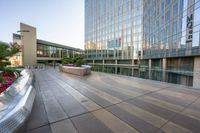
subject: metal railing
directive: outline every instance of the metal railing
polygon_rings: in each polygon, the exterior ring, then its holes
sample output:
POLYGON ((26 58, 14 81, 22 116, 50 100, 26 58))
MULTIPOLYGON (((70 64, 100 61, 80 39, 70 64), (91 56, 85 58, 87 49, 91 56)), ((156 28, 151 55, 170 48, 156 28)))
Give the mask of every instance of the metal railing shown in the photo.
POLYGON ((134 65, 120 65, 116 64, 112 65, 106 64, 107 65, 99 64, 90 64, 92 67, 92 71, 102 72, 116 74, 129 76, 142 78, 167 82, 179 84, 183 84, 188 86, 192 86, 192 81, 194 73, 198 73, 200 74, 199 72, 195 72, 187 70, 169 70, 171 69, 163 70, 163 69, 158 67, 150 69, 149 68, 148 66, 134 65), (186 78, 187 79, 188 79, 187 83, 185 84, 180 81, 181 80, 181 76, 186 78))

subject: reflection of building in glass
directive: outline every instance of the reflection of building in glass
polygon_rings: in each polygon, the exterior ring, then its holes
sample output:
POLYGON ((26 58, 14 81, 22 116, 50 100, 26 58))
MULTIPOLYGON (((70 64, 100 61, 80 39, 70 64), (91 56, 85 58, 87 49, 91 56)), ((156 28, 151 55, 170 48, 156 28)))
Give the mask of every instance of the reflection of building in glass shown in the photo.
POLYGON ((78 55, 83 54, 83 50, 75 48, 74 48, 67 46, 54 43, 41 40, 37 39, 37 62, 42 63, 46 63, 54 61, 58 61, 59 62, 63 56, 71 57, 75 57, 73 56, 78 55))
POLYGON ((199 44, 200 40, 200 0, 124 0, 85 0, 85 51, 87 59, 87 62, 93 65, 95 70, 108 72, 126 75, 165 81, 175 83, 183 84, 196 87, 199 85, 200 71, 197 66, 200 66, 200 58, 198 57, 200 54, 199 44))
POLYGON ((20 52, 11 58, 10 59, 12 64, 17 65, 24 65, 24 66, 28 65, 30 66, 35 65, 38 63, 47 63, 60 62, 62 57, 65 55, 65 56, 72 57, 79 54, 83 54, 83 50, 76 48, 71 47, 64 45, 59 44, 41 40, 37 39, 36 38, 36 28, 22 23, 20 25, 20 30, 21 34, 13 34, 13 41, 14 45, 16 42, 21 48, 20 52))

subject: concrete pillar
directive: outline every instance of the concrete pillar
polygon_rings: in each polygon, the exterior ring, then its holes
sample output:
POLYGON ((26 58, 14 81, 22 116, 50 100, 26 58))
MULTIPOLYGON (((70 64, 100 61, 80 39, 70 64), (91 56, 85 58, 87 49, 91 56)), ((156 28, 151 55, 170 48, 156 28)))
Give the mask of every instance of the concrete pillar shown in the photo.
POLYGON ((162 80, 165 81, 166 81, 166 58, 163 58, 162 61, 162 80))
POLYGON ((36 65, 37 61, 36 62, 37 58, 36 56, 37 51, 36 53, 37 48, 36 33, 36 28, 22 23, 20 23, 20 28, 22 39, 21 39, 22 41, 21 42, 23 47, 22 52, 23 65, 25 66, 27 65, 31 66, 36 65))
MULTIPOLYGON (((132 67, 132 74, 131 74, 133 77, 134 73, 134 68, 132 67)), ((135 66, 134 65, 134 60, 132 60, 132 66, 135 66)))
POLYGON ((153 60, 149 59, 149 79, 152 79, 151 68, 152 70, 152 61, 153 60))
POLYGON ((193 81, 193 87, 196 88, 200 89, 200 57, 195 57, 194 60, 194 68, 193 81))
POLYGON ((104 73, 104 68, 105 60, 102 60, 102 65, 103 63, 102 70, 104 73))
POLYGON ((116 59, 115 62, 115 74, 117 74, 117 64, 118 64, 116 59))

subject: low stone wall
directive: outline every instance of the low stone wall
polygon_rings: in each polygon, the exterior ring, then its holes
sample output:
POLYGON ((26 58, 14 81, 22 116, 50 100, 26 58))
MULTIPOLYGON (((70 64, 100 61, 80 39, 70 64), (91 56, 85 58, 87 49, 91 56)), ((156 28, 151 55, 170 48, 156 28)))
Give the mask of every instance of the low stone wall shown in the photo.
POLYGON ((17 131, 24 123, 30 114, 31 112, 36 93, 36 92, 32 85, 33 81, 33 73, 29 70, 23 70, 21 73, 22 76, 21 76, 8 88, 2 93, 0 95, 0 106, 1 104, 0 113, 0 133, 11 133, 17 131))
POLYGON ((88 66, 77 67, 67 66, 62 66, 61 69, 62 67, 62 71, 67 73, 76 75, 81 76, 87 75, 91 74, 91 68, 88 66))

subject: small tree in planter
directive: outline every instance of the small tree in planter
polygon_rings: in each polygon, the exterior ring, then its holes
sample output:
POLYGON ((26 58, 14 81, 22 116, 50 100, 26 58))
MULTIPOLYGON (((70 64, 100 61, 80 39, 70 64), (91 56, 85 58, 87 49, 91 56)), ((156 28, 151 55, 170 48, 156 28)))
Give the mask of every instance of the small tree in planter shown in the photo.
POLYGON ((63 65, 66 64, 73 64, 77 67, 79 67, 83 64, 85 63, 84 56, 82 55, 76 55, 75 57, 71 58, 70 58, 66 56, 63 57, 62 60, 61 59, 63 65))
POLYGON ((85 63, 85 61, 83 55, 79 55, 74 58, 74 63, 76 67, 79 67, 85 63))
POLYGON ((63 56, 62 60, 61 61, 63 65, 65 64, 69 64, 73 63, 72 59, 66 56, 63 56))

